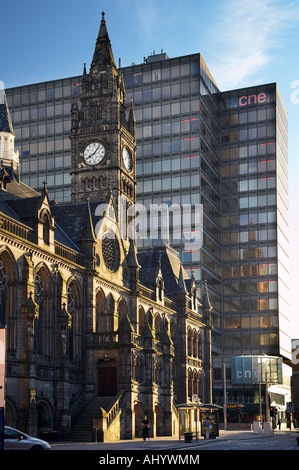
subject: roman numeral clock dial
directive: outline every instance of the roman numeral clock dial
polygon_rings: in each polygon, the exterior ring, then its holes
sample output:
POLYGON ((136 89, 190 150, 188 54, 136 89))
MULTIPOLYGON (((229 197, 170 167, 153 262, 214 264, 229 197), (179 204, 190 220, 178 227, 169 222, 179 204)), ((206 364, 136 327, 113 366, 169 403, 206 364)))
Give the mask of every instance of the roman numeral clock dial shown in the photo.
POLYGON ((127 171, 130 172, 132 171, 132 157, 130 152, 128 148, 126 147, 124 147, 123 150, 123 159, 124 165, 127 171))
POLYGON ((86 164, 91 165, 96 165, 102 162, 105 156, 105 147, 99 142, 93 142, 89 144, 88 144, 85 149, 83 155, 84 160, 86 164))

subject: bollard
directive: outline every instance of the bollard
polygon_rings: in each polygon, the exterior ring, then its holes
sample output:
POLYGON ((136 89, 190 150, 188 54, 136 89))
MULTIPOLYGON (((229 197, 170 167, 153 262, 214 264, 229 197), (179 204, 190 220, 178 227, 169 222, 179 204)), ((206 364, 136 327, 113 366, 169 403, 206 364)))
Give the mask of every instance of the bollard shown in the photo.
POLYGON ((193 439, 193 433, 191 432, 185 432, 184 434, 185 438, 185 442, 191 442, 193 439))
POLYGON ((299 434, 298 432, 296 436, 297 444, 299 447, 299 434))

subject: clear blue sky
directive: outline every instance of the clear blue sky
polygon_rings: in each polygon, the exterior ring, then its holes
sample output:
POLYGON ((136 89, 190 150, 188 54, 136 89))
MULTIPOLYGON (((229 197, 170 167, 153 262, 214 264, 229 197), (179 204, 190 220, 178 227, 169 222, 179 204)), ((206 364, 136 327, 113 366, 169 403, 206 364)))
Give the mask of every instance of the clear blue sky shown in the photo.
MULTIPOLYGON (((221 90, 267 83, 277 82, 289 116, 289 168, 291 287, 294 299, 297 289, 297 272, 299 265, 299 181, 299 29, 299 0, 185 0, 58 0, 15 0, 2 2, 0 11, 1 19, 0 35, 1 53, 0 81, 4 82, 5 88, 81 74, 84 61, 89 68, 101 18, 101 12, 104 11, 116 63, 120 57, 123 66, 142 62, 144 57, 162 49, 171 57, 200 52, 221 90)), ((299 317, 298 303, 295 298, 292 303, 292 311, 299 317)), ((299 338, 299 328, 293 336, 299 338)))

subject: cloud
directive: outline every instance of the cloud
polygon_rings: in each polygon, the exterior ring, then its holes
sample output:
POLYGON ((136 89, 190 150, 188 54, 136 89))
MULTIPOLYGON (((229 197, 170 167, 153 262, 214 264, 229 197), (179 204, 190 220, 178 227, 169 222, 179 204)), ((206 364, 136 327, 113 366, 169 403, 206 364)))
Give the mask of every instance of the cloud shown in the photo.
POLYGON ((143 41, 149 40, 151 43, 156 39, 164 36, 165 33, 169 34, 169 41, 174 39, 172 38, 181 39, 178 37, 181 18, 186 16, 186 11, 185 2, 180 0, 134 0, 134 9, 136 28, 143 41))
POLYGON ((222 90, 244 86, 248 78, 268 65, 273 59, 275 49, 282 47, 284 36, 287 28, 294 27, 299 22, 299 5, 285 1, 281 2, 276 0, 256 0, 244 1, 232 0, 225 3, 221 12, 221 16, 212 29, 213 42, 214 56, 209 62, 209 66, 218 84, 222 90))
POLYGON ((159 10, 157 6, 155 1, 146 2, 142 1, 136 1, 134 6, 137 19, 137 26, 142 37, 147 37, 151 36, 153 30, 154 30, 155 26, 158 22, 159 18, 159 10))

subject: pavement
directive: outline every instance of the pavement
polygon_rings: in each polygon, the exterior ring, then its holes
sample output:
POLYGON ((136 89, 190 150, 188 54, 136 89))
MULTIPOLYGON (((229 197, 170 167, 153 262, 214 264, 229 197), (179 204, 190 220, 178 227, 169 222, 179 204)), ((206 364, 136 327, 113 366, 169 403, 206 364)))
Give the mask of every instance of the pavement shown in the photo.
MULTIPOLYGON (((142 439, 138 438, 131 440, 123 440, 115 442, 85 442, 80 443, 76 442, 63 442, 51 443, 52 450, 99 450, 97 451, 112 450, 118 451, 123 450, 129 451, 142 450, 168 450, 172 449, 181 450, 191 449, 202 444, 207 442, 202 436, 198 435, 198 439, 194 439, 190 442, 185 442, 184 436, 180 439, 176 436, 167 436, 152 438, 148 441, 144 442, 142 439)), ((299 432, 299 429, 291 429, 276 430, 270 436, 263 433, 255 433, 250 430, 220 430, 216 441, 223 440, 236 440, 259 439, 264 439, 279 435, 284 436, 288 435, 296 437, 299 432)), ((215 442, 215 438, 210 440, 215 442)))

